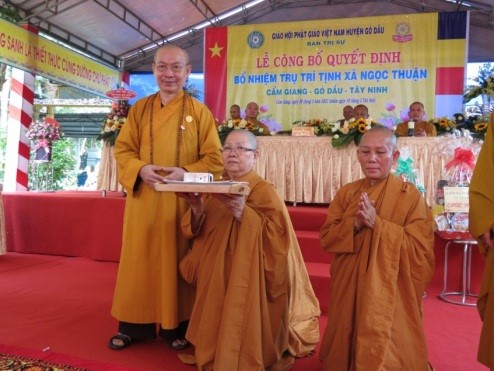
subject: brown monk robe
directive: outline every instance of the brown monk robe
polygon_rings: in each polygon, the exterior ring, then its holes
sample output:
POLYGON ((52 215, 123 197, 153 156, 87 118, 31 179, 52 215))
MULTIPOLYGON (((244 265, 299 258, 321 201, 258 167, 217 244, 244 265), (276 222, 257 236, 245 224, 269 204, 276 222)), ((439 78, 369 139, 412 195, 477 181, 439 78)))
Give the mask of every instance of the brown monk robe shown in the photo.
POLYGON ((494 368, 494 257, 494 162, 494 113, 491 113, 491 122, 487 130, 486 136, 477 160, 469 190, 470 199, 469 222, 469 231, 479 242, 480 251, 486 256, 486 263, 482 278, 481 286, 477 305, 479 313, 483 322, 477 358, 479 362, 492 369, 494 368))
POLYGON ((429 370, 427 349, 422 323, 422 295, 433 274, 434 267, 433 244, 434 239, 432 215, 424 199, 415 187, 390 173, 391 167, 399 156, 393 132, 383 127, 376 127, 364 134, 358 148, 358 158, 365 178, 343 186, 338 192, 328 209, 327 219, 320 232, 321 243, 324 250, 335 255, 331 267, 330 303, 328 314, 328 323, 323 339, 320 352, 324 370, 429 370))
MULTIPOLYGON (((422 121, 414 123, 414 136, 428 136, 426 137, 436 136, 437 134, 435 126, 431 123, 426 121, 422 121)), ((399 124, 398 123, 395 133, 398 136, 408 136, 408 122, 403 122, 399 124)))
POLYGON ((305 270, 296 270, 307 278, 304 293, 300 288, 293 290, 290 271, 294 271, 293 263, 303 264, 298 245, 294 244, 293 230, 285 204, 272 185, 264 180, 252 170, 258 155, 256 137, 247 130, 235 130, 229 134, 223 147, 223 158, 229 179, 246 182, 251 190, 248 196, 210 194, 204 197, 190 193, 179 195, 187 199, 191 207, 182 220, 182 229, 187 238, 195 238, 191 251, 180 263, 180 271, 187 281, 197 286, 197 294, 186 337, 195 347, 195 360, 200 370, 282 370, 294 362, 289 352, 306 352, 297 343, 302 339, 293 335, 294 331, 311 342, 313 350, 318 340, 317 316, 319 309, 305 270), (298 309, 305 308, 305 314, 300 311, 293 316, 290 307, 291 294, 303 301, 298 309), (299 325, 295 331, 291 326, 290 320, 299 325), (299 258, 290 254, 297 248, 299 258))
MULTIPOLYGON (((425 115, 424 105, 420 102, 413 102, 409 107, 408 113, 410 120, 414 122, 414 127, 413 136, 420 136, 425 137, 436 136, 437 134, 435 126, 430 122, 424 121, 425 115)), ((394 133, 398 136, 408 136, 408 122, 403 122, 398 124, 394 133)))

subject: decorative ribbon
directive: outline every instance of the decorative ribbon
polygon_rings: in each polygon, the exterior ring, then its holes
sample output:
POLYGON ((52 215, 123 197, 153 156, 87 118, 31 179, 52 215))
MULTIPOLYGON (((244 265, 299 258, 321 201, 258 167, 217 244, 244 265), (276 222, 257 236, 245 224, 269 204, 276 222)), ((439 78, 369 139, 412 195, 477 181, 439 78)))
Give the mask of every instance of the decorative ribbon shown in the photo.
POLYGON ((404 177, 406 181, 414 185, 418 189, 421 194, 425 194, 425 188, 418 183, 414 168, 413 167, 413 158, 409 157, 405 159, 403 157, 399 157, 397 161, 397 168, 395 172, 395 175, 404 177))
POLYGON ((38 139, 38 140, 34 147, 35 149, 36 150, 42 148, 44 148, 46 153, 50 153, 51 146, 51 142, 49 140, 45 139, 38 139))
POLYGON ((445 165, 446 170, 449 170, 451 167, 466 166, 473 170, 475 163, 475 158, 474 154, 472 150, 459 147, 458 146, 455 150, 453 159, 445 165))
POLYGON ((397 168, 395 173, 396 175, 400 175, 402 174, 412 181, 415 181, 415 177, 413 166, 412 168, 413 162, 413 160, 410 156, 406 159, 401 158, 403 157, 399 157, 397 161, 397 168))

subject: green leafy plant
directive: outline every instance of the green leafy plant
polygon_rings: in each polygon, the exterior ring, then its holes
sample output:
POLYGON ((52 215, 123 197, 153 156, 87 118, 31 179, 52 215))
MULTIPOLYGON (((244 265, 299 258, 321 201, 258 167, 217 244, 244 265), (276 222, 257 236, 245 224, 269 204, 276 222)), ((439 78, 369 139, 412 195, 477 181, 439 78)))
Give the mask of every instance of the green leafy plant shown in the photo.
POLYGON ((490 63, 485 63, 479 67, 478 76, 473 79, 477 84, 467 86, 467 89, 464 95, 464 101, 465 103, 479 96, 483 95, 494 96, 494 64, 490 63))
POLYGON ((19 12, 16 8, 13 7, 8 5, 0 5, 0 18, 2 18, 13 23, 16 23, 23 19, 22 18, 19 12))

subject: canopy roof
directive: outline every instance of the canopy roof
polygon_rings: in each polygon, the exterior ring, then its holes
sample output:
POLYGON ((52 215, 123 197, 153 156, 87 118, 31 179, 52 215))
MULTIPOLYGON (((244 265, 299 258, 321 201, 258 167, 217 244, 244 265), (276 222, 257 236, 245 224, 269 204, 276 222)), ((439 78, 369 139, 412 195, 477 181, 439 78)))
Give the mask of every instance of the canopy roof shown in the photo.
POLYGON ((201 72, 203 68, 203 28, 207 26, 217 26, 296 21, 318 19, 330 19, 428 12, 469 10, 471 22, 468 56, 468 62, 485 62, 494 60, 494 0, 376 0, 372 1, 356 0, 260 0, 247 2, 232 0, 29 0, 3 0, 4 3, 16 9, 24 22, 36 25, 42 34, 48 35, 115 67, 131 71, 149 71, 155 48, 165 42, 172 42, 185 48, 189 53, 194 72, 201 72))

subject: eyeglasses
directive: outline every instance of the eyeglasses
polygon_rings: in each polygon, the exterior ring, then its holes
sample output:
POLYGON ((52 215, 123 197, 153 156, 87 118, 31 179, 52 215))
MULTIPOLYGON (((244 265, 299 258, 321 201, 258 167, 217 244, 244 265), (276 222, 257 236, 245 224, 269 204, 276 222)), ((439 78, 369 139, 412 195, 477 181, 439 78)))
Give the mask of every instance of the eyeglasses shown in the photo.
POLYGON ((188 65, 189 64, 186 64, 182 66, 177 64, 169 66, 170 65, 162 64, 157 64, 159 65, 155 65, 155 67, 158 72, 163 73, 167 71, 169 69, 174 73, 178 73, 182 71, 182 69, 188 65))
POLYGON ((234 147, 229 147, 227 146, 220 149, 220 150, 222 153, 227 152, 225 153, 230 153, 233 151, 238 154, 243 154, 248 152, 252 152, 256 151, 255 149, 243 147, 242 146, 234 147))

